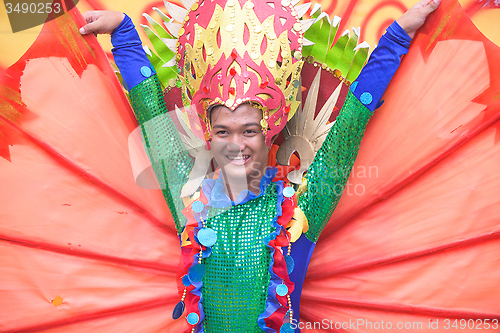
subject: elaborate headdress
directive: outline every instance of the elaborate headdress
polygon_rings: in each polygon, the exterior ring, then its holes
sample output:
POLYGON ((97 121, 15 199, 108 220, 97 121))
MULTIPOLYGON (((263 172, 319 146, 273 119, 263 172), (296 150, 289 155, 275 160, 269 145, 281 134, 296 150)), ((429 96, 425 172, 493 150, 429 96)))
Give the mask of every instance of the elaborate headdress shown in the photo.
POLYGON ((249 102, 263 111, 262 125, 267 144, 271 144, 271 138, 286 126, 284 139, 277 156, 280 163, 286 165, 293 151, 298 151, 301 157, 301 169, 288 175, 288 179, 295 183, 302 183, 302 173, 306 170, 327 134, 335 115, 334 108, 342 105, 349 85, 357 76, 367 58, 369 46, 366 42, 358 44, 359 29, 339 31, 340 18, 336 16, 331 20, 318 3, 312 10, 310 19, 300 19, 309 9, 310 3, 298 5, 298 0, 269 1, 259 0, 224 0, 208 1, 180 0, 185 8, 165 1, 170 18, 157 8, 153 8, 163 20, 161 25, 147 14, 143 14, 150 25, 142 25, 156 52, 144 47, 164 89, 167 106, 171 111, 184 104, 184 110, 178 112, 180 122, 187 136, 180 132, 187 149, 196 160, 188 182, 184 187, 182 197, 189 196, 197 190, 208 170, 211 157, 210 151, 203 148, 211 136, 207 112, 213 105, 224 105, 233 110, 242 103, 249 102), (299 100, 305 101, 301 108, 299 100))
POLYGON ((267 145, 271 146, 271 138, 283 129, 287 121, 295 112, 299 104, 296 100, 302 65, 302 48, 303 34, 298 15, 289 0, 278 1, 252 0, 223 0, 221 1, 202 1, 194 3, 189 10, 178 33, 177 52, 176 59, 181 72, 182 90, 184 106, 193 105, 202 120, 202 125, 207 142, 210 138, 210 129, 207 111, 214 105, 224 105, 232 110, 246 102, 251 102, 263 111, 262 125, 267 145))

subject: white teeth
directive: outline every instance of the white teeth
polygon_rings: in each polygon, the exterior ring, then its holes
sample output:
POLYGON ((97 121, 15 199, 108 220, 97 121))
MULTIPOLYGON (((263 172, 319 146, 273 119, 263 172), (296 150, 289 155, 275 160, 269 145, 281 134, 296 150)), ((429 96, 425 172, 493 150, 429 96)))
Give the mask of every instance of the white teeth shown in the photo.
POLYGON ((245 155, 243 156, 227 156, 228 159, 233 160, 244 160, 249 158, 249 155, 245 155))

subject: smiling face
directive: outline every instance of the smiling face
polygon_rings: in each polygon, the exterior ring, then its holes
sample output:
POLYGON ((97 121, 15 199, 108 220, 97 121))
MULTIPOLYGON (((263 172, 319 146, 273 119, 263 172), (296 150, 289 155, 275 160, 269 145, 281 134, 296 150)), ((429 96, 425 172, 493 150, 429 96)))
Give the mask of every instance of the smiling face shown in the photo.
POLYGON ((265 139, 260 122, 262 119, 262 111, 253 107, 249 104, 242 104, 233 111, 223 106, 217 106, 211 112, 211 122, 212 132, 211 149, 214 157, 221 169, 225 178, 233 181, 238 180, 241 182, 246 179, 248 189, 254 192, 259 188, 260 180, 264 174, 267 164, 268 148, 265 143, 265 139))

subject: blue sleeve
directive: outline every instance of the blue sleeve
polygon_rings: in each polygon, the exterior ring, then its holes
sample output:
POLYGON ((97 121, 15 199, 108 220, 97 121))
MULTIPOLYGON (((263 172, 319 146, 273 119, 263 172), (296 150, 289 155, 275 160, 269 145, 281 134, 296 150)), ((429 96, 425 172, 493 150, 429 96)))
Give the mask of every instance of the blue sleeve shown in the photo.
POLYGON ((155 73, 154 69, 151 64, 143 48, 139 36, 131 19, 125 13, 125 17, 118 27, 111 33, 111 41, 113 45, 112 51, 114 58, 114 60, 119 69, 122 76, 125 88, 130 91, 134 87, 155 73))
POLYGON ((369 110, 373 111, 382 104, 379 102, 393 76, 400 64, 402 56, 407 53, 410 45, 411 39, 408 35, 399 25, 395 20, 389 27, 386 32, 381 38, 378 45, 371 55, 369 60, 361 72, 357 79, 351 86, 351 90, 356 98, 362 102, 369 110))

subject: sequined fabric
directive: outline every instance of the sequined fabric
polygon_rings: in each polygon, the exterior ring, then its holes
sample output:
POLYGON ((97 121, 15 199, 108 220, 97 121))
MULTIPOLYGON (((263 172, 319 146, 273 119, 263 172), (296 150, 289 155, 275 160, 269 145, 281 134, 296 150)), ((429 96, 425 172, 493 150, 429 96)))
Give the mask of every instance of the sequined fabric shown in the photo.
POLYGON ((215 216, 208 219, 207 226, 217 231, 218 242, 212 248, 212 255, 204 260, 206 267, 206 274, 203 280, 202 294, 204 299, 203 304, 205 315, 204 326, 205 332, 262 332, 257 323, 257 317, 264 311, 270 279, 269 271, 270 259, 270 252, 264 240, 272 231, 271 222, 276 215, 277 198, 275 184, 271 183, 263 195, 244 204, 235 206, 226 211, 220 211, 220 215, 214 208, 215 216))
POLYGON ((299 199, 298 205, 303 211, 308 219, 309 227, 306 237, 313 242, 316 242, 321 232, 329 220, 342 194, 357 155, 362 137, 367 124, 372 114, 365 106, 356 99, 350 90, 344 105, 335 123, 328 134, 322 146, 316 155, 306 175, 307 185, 307 190, 299 199))
POLYGON ((181 234, 185 221, 185 217, 180 213, 184 207, 180 195, 183 185, 187 182, 189 175, 194 163, 192 159, 188 154, 178 134, 178 131, 167 112, 157 76, 153 75, 136 86, 130 92, 131 103, 142 131, 143 137, 143 142, 163 192, 164 197, 170 209, 176 225, 177 232, 181 234))

